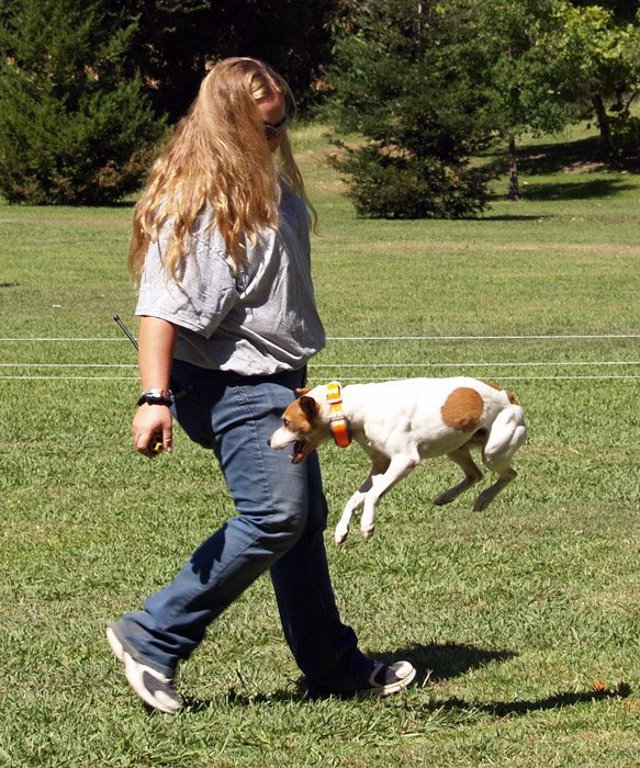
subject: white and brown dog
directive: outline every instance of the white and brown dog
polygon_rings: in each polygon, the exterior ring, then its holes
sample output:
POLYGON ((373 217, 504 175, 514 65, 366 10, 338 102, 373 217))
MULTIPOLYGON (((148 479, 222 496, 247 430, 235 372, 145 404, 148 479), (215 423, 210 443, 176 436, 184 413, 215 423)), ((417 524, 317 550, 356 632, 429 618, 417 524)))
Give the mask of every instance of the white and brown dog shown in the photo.
POLYGON ((418 465, 422 459, 446 455, 463 469, 466 478, 434 499, 436 505, 445 505, 482 479, 483 474, 471 457, 470 448, 480 448, 483 464, 498 475, 498 479, 477 497, 473 510, 484 510, 500 491, 518 475, 511 465, 512 458, 527 436, 523 410, 509 392, 494 385, 469 377, 419 378, 341 387, 337 382, 299 391, 301 395, 283 413, 282 426, 271 435, 269 445, 278 451, 293 443, 292 462, 300 462, 318 446, 333 435, 338 445, 347 446, 353 437, 372 459, 372 467, 366 480, 347 502, 335 531, 335 541, 339 544, 346 540, 352 515, 362 507, 361 530, 364 537, 369 537, 374 531, 376 505, 384 494, 418 465))

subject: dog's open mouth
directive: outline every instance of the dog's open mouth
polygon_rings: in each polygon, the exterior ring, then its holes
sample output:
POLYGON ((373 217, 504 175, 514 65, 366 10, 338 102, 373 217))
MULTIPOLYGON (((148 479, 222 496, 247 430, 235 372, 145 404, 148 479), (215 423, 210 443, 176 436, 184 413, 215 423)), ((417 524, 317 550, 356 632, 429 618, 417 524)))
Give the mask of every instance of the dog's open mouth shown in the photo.
POLYGON ((311 443, 306 441, 296 440, 293 445, 293 450, 290 458, 292 463, 296 464, 302 461, 313 451, 315 446, 311 443))

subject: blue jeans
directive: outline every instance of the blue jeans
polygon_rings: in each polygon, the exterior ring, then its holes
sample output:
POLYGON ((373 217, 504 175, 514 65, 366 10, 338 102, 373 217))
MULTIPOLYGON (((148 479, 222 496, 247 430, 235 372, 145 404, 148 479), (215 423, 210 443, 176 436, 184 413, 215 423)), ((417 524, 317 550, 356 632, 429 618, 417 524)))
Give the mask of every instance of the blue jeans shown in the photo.
POLYGON ((294 389, 302 385, 303 371, 289 372, 268 377, 242 377, 234 374, 208 370, 175 360, 172 372, 172 384, 177 394, 174 414, 191 439, 215 451, 238 512, 195 551, 171 584, 145 600, 143 611, 126 614, 119 622, 120 630, 146 664, 172 677, 179 661, 188 658, 204 637, 209 624, 262 573, 269 568, 285 636, 312 696, 333 692, 349 693, 365 686, 375 663, 358 650, 356 634, 340 620, 330 579, 323 536, 327 519, 327 507, 323 492, 318 458, 315 452, 299 465, 291 463, 287 451, 272 451, 266 440, 280 424, 281 414, 295 396, 294 389))

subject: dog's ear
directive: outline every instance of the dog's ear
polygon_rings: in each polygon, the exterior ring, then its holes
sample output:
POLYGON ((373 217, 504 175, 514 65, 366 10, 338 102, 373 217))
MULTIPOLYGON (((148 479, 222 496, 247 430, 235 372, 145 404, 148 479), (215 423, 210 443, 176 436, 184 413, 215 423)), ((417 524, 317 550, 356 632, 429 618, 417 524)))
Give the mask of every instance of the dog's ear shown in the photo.
POLYGON ((310 421, 314 420, 318 414, 319 410, 318 404, 313 398, 302 395, 298 401, 303 412, 310 421))
POLYGON ((299 395, 305 395, 309 392, 311 391, 311 387, 305 387, 303 388, 296 388, 295 392, 299 395))

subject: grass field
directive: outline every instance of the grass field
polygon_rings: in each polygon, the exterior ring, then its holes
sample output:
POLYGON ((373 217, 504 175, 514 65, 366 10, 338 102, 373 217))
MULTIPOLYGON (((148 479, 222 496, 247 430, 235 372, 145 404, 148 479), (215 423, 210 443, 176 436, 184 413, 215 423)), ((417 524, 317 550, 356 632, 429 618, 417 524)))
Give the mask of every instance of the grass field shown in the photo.
POLYGON ((111 320, 117 311, 135 331, 134 294, 123 267, 132 208, 0 208, 0 766, 226 767, 383 766, 566 768, 640 765, 640 490, 638 481, 640 346, 638 326, 640 179, 632 173, 568 166, 572 143, 532 144, 523 165, 523 202, 507 204, 499 181, 491 210, 477 220, 389 222, 358 220, 340 192, 340 182, 322 161, 327 147, 320 127, 298 131, 299 156, 321 219, 313 257, 317 294, 330 342, 310 369, 311 381, 359 381, 408 376, 468 373, 499 381, 514 390, 527 411, 530 436, 516 463, 520 478, 483 513, 471 512, 472 494, 440 509, 430 503, 458 474, 444 459, 422 466, 381 504, 375 537, 365 543, 355 530, 342 548, 332 547, 332 529, 343 503, 367 470, 359 449, 323 448, 322 458, 331 515, 327 538, 333 579, 343 616, 357 629, 363 649, 384 658, 408 657, 418 668, 417 683, 404 694, 382 701, 307 701, 281 634, 268 579, 262 579, 213 626, 205 643, 182 669, 179 684, 190 705, 175 718, 148 714, 130 692, 104 641, 103 626, 169 580, 197 544, 233 511, 212 458, 177 433, 174 455, 147 462, 130 447, 130 420, 138 390, 134 351, 111 320))

